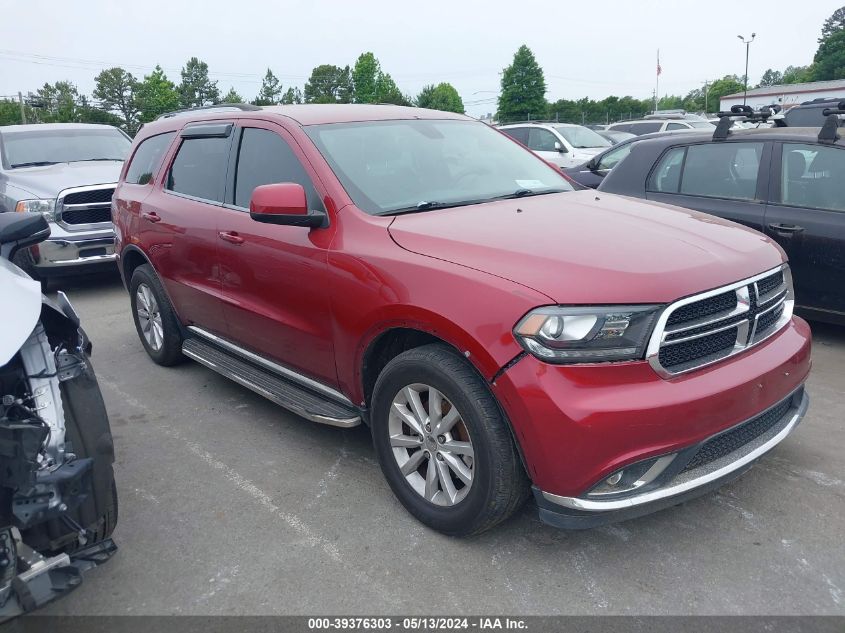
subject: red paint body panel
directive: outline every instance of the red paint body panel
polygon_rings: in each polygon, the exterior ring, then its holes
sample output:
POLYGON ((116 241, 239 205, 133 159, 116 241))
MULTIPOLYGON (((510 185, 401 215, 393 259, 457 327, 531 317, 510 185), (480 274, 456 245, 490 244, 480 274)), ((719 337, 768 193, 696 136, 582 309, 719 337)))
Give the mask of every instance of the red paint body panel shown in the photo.
MULTIPOLYGON (((116 251, 122 259, 131 247, 142 250, 162 278, 182 323, 198 324, 338 389, 357 405, 365 402, 362 370, 366 352, 382 333, 397 327, 418 329, 444 340, 467 357, 487 381, 509 418, 533 481, 539 488, 560 495, 577 495, 624 464, 694 443, 749 418, 784 398, 804 381, 810 366, 810 328, 798 318, 762 345, 710 367, 665 381, 645 362, 561 366, 546 364, 527 354, 508 367, 523 351, 511 332, 515 323, 532 308, 550 304, 665 303, 757 274, 781 264, 784 253, 763 235, 704 214, 588 191, 539 196, 394 217, 371 217, 357 208, 301 126, 320 123, 409 118, 463 118, 457 115, 397 106, 277 106, 257 112, 227 113, 225 121, 275 130, 290 144, 307 171, 327 211, 329 227, 311 229, 257 223, 245 211, 206 205, 163 192, 161 184, 179 141, 176 137, 154 182, 144 186, 120 184, 115 195, 116 251), (237 234, 243 242, 222 241, 217 233, 237 234), (152 223, 142 217, 145 212, 156 212, 162 221, 152 223)), ((165 119, 143 127, 134 146, 153 134, 179 129, 188 122, 221 119, 212 113, 165 119)))

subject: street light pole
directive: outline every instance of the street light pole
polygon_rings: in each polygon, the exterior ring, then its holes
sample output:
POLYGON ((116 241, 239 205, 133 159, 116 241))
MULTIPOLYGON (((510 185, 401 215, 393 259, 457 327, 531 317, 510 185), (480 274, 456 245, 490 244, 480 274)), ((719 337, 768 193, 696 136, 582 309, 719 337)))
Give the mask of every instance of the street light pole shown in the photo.
POLYGON ((749 55, 750 49, 750 45, 754 40, 756 36, 756 33, 752 33, 751 38, 746 40, 746 38, 741 35, 736 36, 746 45, 746 59, 744 81, 744 90, 743 105, 746 105, 747 97, 748 75, 749 55))

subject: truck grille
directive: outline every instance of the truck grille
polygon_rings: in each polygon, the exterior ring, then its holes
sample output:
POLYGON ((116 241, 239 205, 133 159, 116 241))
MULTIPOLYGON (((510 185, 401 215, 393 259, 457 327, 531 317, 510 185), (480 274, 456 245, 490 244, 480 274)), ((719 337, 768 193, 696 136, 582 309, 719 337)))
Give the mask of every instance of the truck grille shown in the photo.
POLYGON ((111 201, 116 185, 96 186, 75 188, 66 190, 59 195, 58 204, 58 222, 70 230, 81 230, 81 226, 106 224, 111 222, 111 201))
POLYGON ((657 372, 666 378, 714 363, 752 347, 782 328, 791 319, 793 304, 791 277, 788 266, 784 264, 781 268, 714 290, 681 300, 669 306, 659 320, 649 346, 648 359, 657 372))

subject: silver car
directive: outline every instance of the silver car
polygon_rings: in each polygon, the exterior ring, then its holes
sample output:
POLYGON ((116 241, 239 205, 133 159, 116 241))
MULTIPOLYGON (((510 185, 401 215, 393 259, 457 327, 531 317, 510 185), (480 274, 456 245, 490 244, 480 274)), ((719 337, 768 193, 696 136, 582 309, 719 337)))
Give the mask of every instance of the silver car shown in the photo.
POLYGON ((58 276, 114 266, 114 232, 111 220, 111 200, 122 165, 131 144, 129 137, 119 129, 106 125, 82 124, 37 124, 0 127, 0 212, 40 212, 48 219, 51 230, 50 238, 36 247, 21 251, 16 258, 16 263, 37 279, 43 282, 58 276))

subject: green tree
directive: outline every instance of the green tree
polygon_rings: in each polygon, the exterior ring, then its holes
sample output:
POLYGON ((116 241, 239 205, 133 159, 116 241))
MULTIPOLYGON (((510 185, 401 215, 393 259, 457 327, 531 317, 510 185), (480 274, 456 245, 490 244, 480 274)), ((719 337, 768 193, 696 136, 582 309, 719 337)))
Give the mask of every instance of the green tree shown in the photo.
POLYGON ((543 72, 530 49, 526 45, 522 45, 515 54, 512 64, 504 69, 501 81, 501 91, 498 101, 498 109, 497 116, 499 120, 504 122, 520 119, 538 118, 544 116, 547 109, 547 104, 545 99, 546 85, 543 72))
POLYGON ((294 104, 299 104, 303 103, 303 97, 302 93, 298 87, 289 87, 284 93, 281 97, 280 103, 285 105, 294 104))
POLYGON ((812 66, 788 66, 784 71, 782 80, 784 84, 788 84, 803 83, 812 81, 813 71, 812 66))
POLYGON ((261 106, 274 105, 279 103, 282 87, 277 77, 272 73, 271 69, 268 68, 264 77, 257 98, 251 103, 261 106))
POLYGON ((245 103, 243 97, 239 94, 236 91, 233 87, 230 87, 229 91, 221 97, 220 103, 231 103, 238 104, 245 103))
POLYGON ((130 135, 134 135, 138 126, 138 118, 139 110, 135 93, 137 82, 136 78, 130 73, 119 67, 114 67, 100 72, 95 79, 96 86, 93 92, 93 97, 101 102, 102 108, 119 114, 121 121, 121 125, 130 135))
POLYGON ((164 113, 180 109, 180 97, 175 84, 168 79, 160 66, 156 66, 153 72, 142 79, 136 87, 135 93, 139 112, 139 121, 144 122, 149 122, 164 113))
POLYGON ((80 97, 77 87, 69 81, 58 81, 54 84, 45 83, 43 87, 37 90, 32 100, 32 104, 38 109, 38 120, 46 123, 59 122, 78 122, 78 109, 80 97))
POLYGON ((845 78, 845 30, 839 29, 824 38, 815 55, 812 72, 812 80, 821 81, 845 78))
POLYGON ((407 106, 411 105, 411 101, 402 93, 390 75, 386 73, 380 73, 377 78, 375 103, 402 105, 407 106))
MULTIPOLYGON (((16 99, 2 99, 0 102, 0 125, 13 125, 22 123, 20 102, 16 99)), ((25 100, 24 105, 24 113, 27 123, 35 122, 38 120, 34 110, 25 100)))
POLYGON ((380 64, 372 52, 365 52, 360 55, 356 61, 351 73, 353 92, 353 102, 358 103, 378 103, 377 90, 377 86, 379 78, 382 73, 380 64))
POLYGON ((304 88, 304 101, 308 103, 350 103, 352 95, 352 81, 349 66, 342 68, 334 65, 324 64, 314 68, 304 88))
POLYGON ((716 80, 710 85, 708 97, 712 109, 720 109, 721 98, 727 95, 741 93, 744 91, 744 84, 737 75, 726 75, 725 77, 716 80))
POLYGON ((830 17, 826 19, 822 27, 821 36, 818 41, 820 43, 824 42, 827 38, 836 32, 845 29, 845 5, 836 10, 830 17))
POLYGON ((180 102, 183 108, 198 107, 218 103, 220 96, 216 81, 211 81, 208 72, 208 65, 197 58, 191 57, 181 71, 182 80, 178 88, 180 102))
POLYGON ((764 72, 758 85, 759 87, 779 85, 783 84, 783 72, 769 68, 764 72))
POLYGON ((462 101, 456 89, 450 83, 441 83, 437 85, 429 85, 424 87, 416 99, 416 103, 417 107, 460 113, 464 113, 465 109, 462 101))

